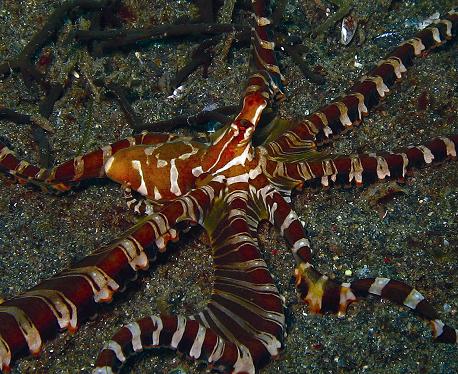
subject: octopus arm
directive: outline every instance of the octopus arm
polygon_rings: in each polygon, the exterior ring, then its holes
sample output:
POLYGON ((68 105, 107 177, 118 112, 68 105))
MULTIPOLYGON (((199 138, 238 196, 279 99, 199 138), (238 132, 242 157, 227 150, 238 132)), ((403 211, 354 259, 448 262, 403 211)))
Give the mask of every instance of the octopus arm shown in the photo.
POLYGON ((148 248, 155 244, 161 250, 176 233, 174 227, 178 223, 185 221, 202 222, 207 210, 212 206, 213 201, 221 192, 224 185, 218 181, 210 181, 207 185, 196 189, 168 203, 158 212, 144 218, 114 242, 97 250, 67 269, 22 294, 7 301, 0 305, 0 367, 7 372, 12 360, 29 353, 36 355, 40 352, 44 341, 48 340, 65 328, 74 333, 80 325, 97 312, 98 304, 111 301, 114 294, 123 289, 128 281, 136 277, 138 272, 149 267, 148 248))
POLYGON ((50 169, 42 168, 35 166, 24 160, 18 159, 12 150, 0 142, 0 170, 16 178, 22 182, 40 186, 44 189, 48 189, 62 191, 67 191, 80 182, 88 179, 105 177, 105 172, 104 167, 107 160, 119 151, 135 145, 144 144, 152 144, 165 143, 172 140, 177 136, 159 133, 151 133, 143 132, 141 134, 123 139, 81 156, 76 157, 50 169))
POLYGON ((179 316, 153 316, 123 327, 104 348, 99 355, 94 373, 117 372, 130 354, 148 347, 168 347, 185 353, 187 357, 204 360, 216 369, 238 373, 253 373, 270 362, 271 358, 279 353, 285 331, 284 303, 260 253, 256 237, 256 230, 260 220, 258 207, 250 206, 248 182, 232 184, 221 198, 222 204, 215 204, 215 212, 209 212, 206 220, 218 214, 220 218, 216 224, 205 225, 211 241, 215 273, 215 279, 211 297, 206 307, 199 313, 189 317, 179 316))
POLYGON ((412 65, 414 57, 423 56, 431 50, 455 39, 458 31, 458 13, 455 8, 443 17, 417 33, 414 37, 404 42, 395 49, 379 62, 378 66, 366 74, 349 90, 348 94, 323 107, 301 120, 297 124, 274 140, 266 144, 265 147, 271 157, 289 157, 307 152, 319 145, 330 141, 330 139, 360 123, 364 117, 384 98, 396 81, 400 80, 407 70, 406 68, 412 65))
POLYGON ((303 184, 318 181, 325 187, 332 183, 347 185, 352 184, 361 185, 365 183, 372 183, 387 177, 403 179, 409 169, 422 167, 429 164, 455 158, 458 145, 458 135, 452 135, 448 137, 439 137, 423 145, 414 146, 397 151, 377 154, 361 154, 330 157, 315 161, 291 162, 291 163, 267 160, 265 168, 265 173, 274 185, 289 189, 303 186, 303 184))

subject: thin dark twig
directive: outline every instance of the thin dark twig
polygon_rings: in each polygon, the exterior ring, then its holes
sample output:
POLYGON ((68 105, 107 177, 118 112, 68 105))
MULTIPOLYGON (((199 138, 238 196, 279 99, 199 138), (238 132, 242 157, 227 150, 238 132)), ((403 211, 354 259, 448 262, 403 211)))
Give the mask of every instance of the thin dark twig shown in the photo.
POLYGON ((47 132, 54 133, 54 129, 46 118, 39 116, 32 115, 26 114, 21 113, 9 108, 0 105, 0 120, 4 120, 13 122, 20 125, 23 124, 27 124, 35 126, 35 125, 40 127, 47 131, 47 132))
MULTIPOLYGON (((203 41, 192 53, 191 61, 176 73, 175 77, 171 84, 173 88, 177 88, 186 78, 200 66, 204 66, 204 75, 206 75, 206 70, 210 65, 215 55, 214 47, 221 41, 221 35, 217 35, 203 41)), ((250 43, 251 32, 247 29, 235 33, 234 40, 237 44, 250 43)))
POLYGON ((214 54, 213 48, 221 39, 220 35, 207 39, 200 44, 192 53, 191 61, 187 64, 181 69, 177 72, 171 84, 173 88, 177 88, 184 80, 200 66, 204 66, 204 68, 208 68, 213 58, 214 54))
POLYGON ((135 133, 145 130, 158 131, 170 131, 174 129, 188 127, 199 129, 210 121, 225 123, 229 121, 229 116, 233 115, 240 109, 239 106, 226 106, 210 111, 203 111, 194 115, 186 116, 178 116, 171 119, 149 123, 145 123, 139 114, 136 113, 128 99, 128 94, 126 88, 116 83, 107 83, 97 79, 94 83, 107 89, 118 101, 125 115, 129 125, 135 133))
POLYGON ((239 31, 246 31, 249 29, 246 25, 230 24, 207 24, 204 23, 200 24, 163 25, 145 28, 141 28, 130 30, 122 29, 98 31, 86 30, 78 30, 73 33, 77 41, 87 43, 96 40, 100 41, 95 52, 98 56, 115 49, 130 47, 139 42, 147 41, 162 38, 185 37, 191 36, 214 35, 218 35, 224 33, 239 31))
MULTIPOLYGON (((47 135, 43 128, 39 127, 32 127, 32 134, 35 141, 38 145, 39 153, 39 162, 41 166, 46 167, 50 167, 52 163, 53 159, 53 155, 52 148, 47 135)), ((64 88, 62 84, 56 83, 52 83, 49 88, 45 96, 39 105, 39 112, 42 117, 48 119, 52 113, 55 104, 60 98, 64 92, 64 88)))
POLYGON ((0 107, 0 120, 5 120, 13 122, 17 124, 28 124, 32 123, 32 117, 31 115, 23 114, 11 109, 1 106, 0 107))
POLYGON ((325 83, 325 80, 323 76, 313 71, 304 60, 300 52, 301 46, 299 45, 292 45, 288 43, 281 44, 284 50, 292 59, 299 68, 305 77, 307 79, 313 83, 321 85, 325 83))
POLYGON ((51 166, 53 159, 53 154, 50 142, 48 137, 46 133, 42 128, 38 127, 32 127, 32 135, 34 140, 38 147, 39 159, 39 164, 43 167, 48 168, 51 166))
POLYGON ((176 73, 175 77, 171 83, 172 88, 177 88, 182 82, 186 80, 189 75, 191 74, 201 66, 208 67, 210 64, 213 56, 212 51, 206 51, 203 53, 193 57, 189 63, 187 64, 176 73))
MULTIPOLYGON (((135 112, 127 98, 126 90, 121 85, 114 83, 102 83, 105 87, 118 101, 126 117, 128 123, 131 128, 135 131, 140 131, 145 128, 145 125, 142 118, 135 112)), ((100 84, 99 80, 96 84, 100 84)))
MULTIPOLYGON (((46 86, 46 83, 44 79, 45 75, 41 72, 33 65, 28 61, 25 60, 20 62, 16 69, 20 71, 23 80, 26 87, 30 88, 34 81, 40 82, 41 86, 46 86)), ((1 70, 1 65, 0 68, 1 70)))
MULTIPOLYGON (((121 0, 116 0, 106 6, 99 11, 92 13, 92 18, 90 24, 90 31, 96 32, 100 31, 105 27, 109 27, 118 28, 122 27, 122 23, 120 19, 116 16, 116 12, 119 8, 121 4, 121 0)), ((97 45, 99 41, 95 40, 91 43, 89 43, 88 47, 90 51, 98 50, 97 45)), ((69 39, 74 39, 74 35, 70 32, 69 39)))
MULTIPOLYGON (((34 35, 21 52, 13 59, 0 64, 0 78, 5 77, 15 71, 20 71, 26 86, 30 87, 34 81, 38 82, 47 92, 45 97, 39 106, 39 111, 42 117, 47 118, 51 115, 55 102, 60 98, 63 92, 63 86, 59 84, 50 84, 45 79, 45 74, 41 73, 33 64, 32 60, 39 50, 53 38, 54 38, 66 19, 73 10, 84 11, 98 10, 109 4, 113 0, 102 0, 98 1, 90 0, 75 0, 65 2, 54 11, 40 30, 34 34, 34 35)), ((39 161, 42 166, 49 167, 52 162, 52 152, 48 137, 43 128, 36 126, 32 128, 33 137, 39 148, 39 161)))
POLYGON ((43 117, 48 118, 52 114, 55 103, 59 100, 62 95, 64 91, 63 85, 59 83, 52 83, 46 95, 39 105, 39 112, 43 117))
POLYGON ((151 123, 145 123, 143 128, 138 128, 137 130, 165 131, 169 131, 178 128, 189 127, 197 129, 202 129, 202 127, 210 121, 214 121, 222 123, 226 123, 231 119, 228 116, 235 114, 240 109, 239 106, 226 106, 224 107, 218 108, 212 111, 203 111, 191 116, 178 116, 168 120, 159 121, 151 123))
POLYGON ((32 38, 23 49, 21 53, 11 60, 0 64, 0 77, 4 77, 8 75, 13 71, 27 71, 28 73, 33 72, 32 76, 36 79, 42 79, 42 73, 39 77, 34 70, 30 69, 32 59, 39 49, 43 47, 50 39, 54 38, 60 28, 63 24, 70 11, 76 8, 79 8, 83 11, 88 11, 101 9, 113 0, 72 0, 64 3, 53 12, 44 25, 32 38))
POLYGON ((95 40, 108 41, 119 38, 124 38, 126 43, 133 43, 146 39, 182 36, 191 36, 212 35, 230 32, 248 30, 248 26, 237 24, 198 23, 194 24, 168 24, 150 27, 131 29, 99 30, 100 31, 90 30, 76 30, 73 34, 76 40, 82 42, 87 42, 95 40))
POLYGON ((274 11, 272 15, 272 21, 274 25, 278 26, 281 22, 283 18, 285 10, 287 3, 288 0, 278 0, 274 11))
POLYGON ((213 0, 196 0, 196 4, 199 10, 199 16, 198 21, 204 23, 210 23, 215 21, 215 16, 213 0))

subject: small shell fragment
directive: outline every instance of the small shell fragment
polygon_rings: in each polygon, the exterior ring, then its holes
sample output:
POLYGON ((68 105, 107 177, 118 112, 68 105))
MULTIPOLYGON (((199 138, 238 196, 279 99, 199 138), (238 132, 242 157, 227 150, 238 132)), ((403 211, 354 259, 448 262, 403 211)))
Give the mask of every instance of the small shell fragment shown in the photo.
POLYGON ((173 94, 167 97, 167 98, 172 100, 176 100, 180 99, 184 96, 185 92, 185 86, 183 85, 181 85, 174 89, 173 94))
POLYGON ((341 28, 341 38, 340 42, 344 45, 348 45, 350 43, 354 36, 358 25, 357 20, 354 16, 350 15, 343 18, 341 28))

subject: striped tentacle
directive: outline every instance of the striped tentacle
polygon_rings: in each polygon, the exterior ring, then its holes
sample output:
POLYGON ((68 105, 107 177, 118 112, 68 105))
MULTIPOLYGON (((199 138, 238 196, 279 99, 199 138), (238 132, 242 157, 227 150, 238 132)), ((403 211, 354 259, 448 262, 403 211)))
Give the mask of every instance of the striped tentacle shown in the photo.
POLYGON ((335 312, 340 316, 344 315, 349 304, 356 301, 356 297, 347 283, 339 283, 329 279, 326 275, 323 275, 314 269, 311 263, 311 252, 310 243, 305 231, 297 215, 285 200, 278 192, 274 191, 273 193, 268 194, 264 200, 269 213, 269 220, 280 232, 285 238, 289 245, 297 263, 295 271, 296 283, 301 300, 308 304, 309 310, 314 313, 335 312))
POLYGON ((296 280, 296 284, 301 299, 308 304, 310 310, 315 313, 332 312, 336 312, 340 315, 344 315, 348 305, 357 300, 352 291, 346 283, 339 283, 329 280, 327 276, 321 274, 314 269, 310 262, 312 253, 309 240, 305 231, 297 215, 280 193, 268 185, 264 191, 259 190, 258 194, 268 213, 268 221, 279 230, 281 235, 285 238, 297 262, 297 266, 295 270, 296 280))
POLYGON ((310 263, 311 259, 311 254, 310 243, 302 224, 297 215, 282 195, 274 189, 274 190, 267 193, 262 193, 264 203, 268 212, 268 216, 269 222, 279 230, 280 234, 284 237, 291 249, 297 263, 310 263))
MULTIPOLYGON (((160 211, 160 209, 164 206, 165 202, 159 202, 155 200, 151 200, 145 197, 134 196, 130 187, 123 187, 123 196, 129 209, 132 209, 134 213, 140 216, 147 216, 155 213, 160 211)), ((190 230, 192 226, 196 224, 195 222, 181 222, 180 225, 179 230, 186 233, 190 230)), ((179 241, 179 231, 175 230, 170 230, 171 235, 170 239, 174 242, 179 241)))
POLYGON ((159 211, 163 204, 159 203, 154 200, 150 200, 142 196, 143 197, 134 196, 130 187, 123 187, 123 196, 129 209, 131 209, 134 213, 142 216, 154 214, 152 213, 159 211))
POLYGON ((51 338, 59 331, 65 329, 74 332, 80 324, 96 313, 97 303, 111 301, 113 295, 125 286, 128 281, 135 278, 138 271, 148 268, 149 262, 145 249, 155 243, 160 250, 164 250, 168 240, 175 238, 177 234, 174 226, 183 221, 189 221, 202 223, 213 202, 222 191, 224 184, 217 180, 213 180, 206 185, 176 199, 163 207, 161 211, 146 218, 113 243, 97 250, 68 269, 43 282, 30 290, 0 305, 0 367, 4 370, 8 370, 12 360, 29 353, 36 355, 40 352, 43 342, 51 338))
POLYGON ((268 212, 268 220, 279 230, 281 235, 285 238, 297 262, 297 266, 295 270, 296 279, 296 283, 301 299, 308 304, 310 310, 315 313, 332 312, 336 312, 340 315, 344 314, 349 304, 357 299, 349 288, 348 284, 336 282, 328 279, 328 277, 317 272, 310 263, 312 253, 309 240, 305 231, 297 215, 279 192, 274 190, 262 194, 264 203, 268 212), (307 279, 303 274, 312 274, 307 279))
POLYGON ((356 280, 350 283, 350 288, 357 297, 365 297, 370 294, 389 300, 397 304, 406 306, 411 309, 421 317, 429 321, 433 331, 433 336, 436 341, 444 343, 458 344, 458 330, 451 327, 445 324, 441 321, 437 312, 430 303, 426 300, 424 296, 414 288, 402 282, 385 278, 372 278, 356 280))
MULTIPOLYGON (((247 348, 252 361, 253 370, 245 370, 251 372, 267 364, 271 359, 277 355, 281 347, 285 328, 284 305, 282 300, 265 263, 260 254, 256 237, 258 225, 260 221, 257 208, 251 205, 250 188, 247 181, 229 185, 229 191, 222 202, 222 212, 215 212, 219 218, 216 225, 212 222, 207 222, 206 226, 212 245, 215 273, 214 289, 209 303, 203 311, 194 317, 203 325, 212 329, 225 339, 247 348)), ((215 218, 210 215, 209 219, 215 218)))
POLYGON ((316 271, 311 264, 311 260, 312 252, 310 246, 310 242, 304 229, 297 215, 279 192, 274 189, 260 192, 264 206, 268 213, 268 221, 279 230, 281 235, 285 238, 296 260, 297 264, 295 271, 296 283, 301 300, 308 304, 310 311, 314 313, 336 312, 340 315, 344 315, 348 305, 357 299, 346 283, 338 283, 316 271))
POLYGON ((195 320, 179 316, 151 316, 129 324, 121 328, 104 347, 98 357, 92 374, 111 374, 119 371, 130 355, 148 348, 157 348, 161 347, 170 348, 186 354, 189 358, 203 360, 211 364, 214 368, 223 372, 232 369, 234 373, 254 373, 249 366, 251 358, 247 350, 222 338, 211 329, 205 327, 195 320))
POLYGON ((108 158, 120 150, 139 144, 150 144, 165 143, 173 140, 177 136, 158 133, 151 133, 143 132, 141 134, 121 140, 84 155, 78 156, 51 169, 40 168, 31 164, 24 160, 17 159, 13 151, 0 142, 0 170, 17 178, 22 181, 62 191, 70 190, 72 186, 83 180, 93 178, 105 177, 104 165, 108 158))
POLYGON ((458 143, 458 134, 447 137, 437 138, 424 145, 410 147, 394 153, 366 154, 347 156, 338 156, 319 161, 302 162, 292 163, 275 162, 267 160, 265 165, 266 173, 273 183, 288 185, 294 187, 301 187, 304 182, 309 182, 320 179, 323 186, 328 186, 330 182, 347 185, 353 183, 360 186, 363 182, 369 183, 389 177, 394 178, 401 178, 405 177, 407 170, 411 168, 421 167, 428 164, 441 161, 450 158, 456 158, 458 143))
POLYGON ((420 56, 456 37, 458 28, 458 11, 454 9, 447 14, 441 19, 436 21, 418 33, 411 39, 404 42, 381 61, 376 68, 372 70, 350 89, 347 95, 320 109, 303 120, 272 142, 266 145, 267 152, 273 157, 297 156, 313 149, 318 145, 361 122, 363 115, 367 115, 380 101, 394 84, 412 63, 415 56, 420 56))
POLYGON ((196 178, 205 173, 216 174, 221 173, 235 165, 244 165, 247 160, 251 161, 253 148, 251 142, 254 131, 259 122, 264 110, 284 96, 280 87, 281 77, 279 69, 276 63, 275 55, 273 50, 274 44, 271 40, 270 26, 271 22, 268 17, 268 0, 252 0, 253 12, 256 22, 253 32, 254 36, 252 41, 253 51, 253 63, 250 69, 254 71, 249 78, 247 87, 244 94, 242 109, 232 123, 228 124, 218 137, 209 146, 200 166, 193 168, 192 173, 196 178))
POLYGON ((370 278, 356 280, 350 283, 344 283, 329 279, 326 275, 320 273, 310 264, 311 254, 310 244, 296 214, 277 191, 266 195, 265 202, 268 208, 271 223, 278 228, 290 246, 298 264, 295 270, 296 284, 301 299, 308 304, 310 310, 315 313, 336 313, 340 316, 344 316, 349 305, 359 298, 366 297, 370 294, 386 299, 400 305, 404 305, 413 310, 421 317, 429 321, 433 330, 434 337, 438 342, 453 343, 458 343, 458 331, 442 322, 439 318, 438 314, 422 294, 412 287, 402 282, 385 278, 370 278))
POLYGON ((277 356, 285 330, 284 305, 265 263, 260 256, 255 235, 259 220, 258 207, 248 207, 249 194, 247 182, 238 182, 229 185, 229 191, 219 203, 215 204, 213 210, 206 219, 204 225, 210 236, 212 244, 215 272, 215 283, 211 298, 207 306, 202 312, 188 318, 181 316, 155 316, 141 320, 122 328, 103 349, 97 360, 95 374, 116 372, 125 361, 128 355, 148 347, 167 347, 178 350, 193 359, 204 359, 214 368, 225 372, 230 371, 236 373, 252 373, 269 362, 272 356, 277 356))
POLYGON ((432 327, 434 339, 439 342, 454 344, 458 344, 458 331, 442 322, 437 312, 421 293, 411 286, 399 281, 381 277, 373 278, 359 279, 349 283, 341 283, 331 279, 315 270, 310 264, 302 263, 297 266, 295 273, 296 277, 296 284, 301 298, 310 305, 312 312, 321 313, 329 312, 336 313, 340 316, 344 316, 348 305, 359 298, 366 297, 372 295, 388 300, 399 305, 408 307, 421 317, 428 321, 432 327))
POLYGON ((272 100, 276 102, 284 100, 283 83, 284 79, 279 69, 274 50, 275 46, 273 40, 271 27, 272 21, 270 18, 270 1, 266 0, 252 0, 253 15, 255 20, 255 25, 252 31, 252 64, 251 68, 254 73, 249 78, 248 85, 245 92, 245 97, 255 93, 259 93, 269 101, 272 100))

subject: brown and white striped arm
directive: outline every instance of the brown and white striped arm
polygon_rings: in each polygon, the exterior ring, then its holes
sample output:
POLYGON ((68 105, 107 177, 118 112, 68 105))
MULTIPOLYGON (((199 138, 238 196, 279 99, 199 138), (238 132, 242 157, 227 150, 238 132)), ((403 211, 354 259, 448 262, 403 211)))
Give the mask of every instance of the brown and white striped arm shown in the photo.
POLYGON ((145 349, 164 347, 173 349, 185 354, 192 359, 198 359, 207 362, 213 367, 221 371, 231 370, 235 373, 253 373, 250 354, 246 347, 239 346, 222 338, 211 329, 205 327, 195 320, 179 316, 151 316, 129 324, 121 328, 104 347, 98 357, 92 374, 110 374, 118 372, 129 356, 145 349))
POLYGON ((139 321, 122 328, 103 349, 99 356, 94 373, 109 373, 118 371, 130 353, 149 347, 167 347, 178 350, 193 359, 203 359, 219 370, 237 373, 253 373, 270 362, 271 358, 277 355, 281 347, 285 328, 284 305, 265 263, 260 254, 255 235, 259 220, 257 215, 258 207, 248 208, 249 195, 247 182, 232 183, 222 201, 216 205, 203 224, 211 238, 215 272, 215 281, 211 299, 203 311, 188 318, 180 316, 162 317, 153 317, 139 321))
POLYGON ((449 343, 457 343, 457 331, 440 320, 437 313, 419 292, 412 287, 402 282, 385 278, 372 278, 357 280, 350 283, 343 283, 332 280, 315 270, 310 263, 311 254, 310 245, 300 222, 295 213, 277 192, 267 195, 266 202, 269 208, 270 221, 278 228, 289 244, 298 263, 295 273, 296 277, 296 283, 301 299, 309 305, 309 309, 315 313, 336 313, 340 316, 345 315, 348 305, 360 298, 366 297, 370 294, 386 299, 400 305, 406 306, 413 310, 421 317, 429 321, 433 329, 434 338, 438 341, 449 343))
POLYGON ((328 186, 331 182, 344 185, 369 183, 387 178, 404 178, 408 169, 421 167, 435 162, 439 162, 449 158, 456 158, 458 146, 458 134, 447 137, 437 138, 426 144, 403 149, 395 153, 367 154, 344 156, 339 156, 319 161, 285 163, 281 162, 274 162, 267 160, 265 166, 265 173, 274 184, 287 184, 292 187, 301 188, 303 184, 320 180, 323 186, 328 186))
POLYGON ((283 83, 284 79, 280 71, 274 51, 275 45, 272 36, 271 24, 272 24, 270 8, 270 1, 266 0, 252 0, 253 15, 255 23, 252 33, 252 64, 251 69, 253 73, 249 76, 248 84, 244 96, 246 97, 255 93, 260 94, 269 102, 273 101, 273 103, 286 99, 283 90, 283 83))
POLYGON ((301 299, 309 305, 310 310, 316 313, 336 313, 340 316, 344 316, 349 304, 361 298, 371 295, 385 299, 402 306, 405 306, 430 323, 435 341, 452 344, 458 344, 458 331, 442 322, 437 312, 419 291, 403 282, 383 277, 360 279, 347 283, 343 283, 332 280, 318 272, 308 263, 301 263, 296 268, 295 272, 297 288, 301 299))
POLYGON ((422 56, 429 51, 457 37, 458 25, 458 9, 453 9, 442 18, 436 21, 418 33, 411 39, 404 42, 387 56, 372 70, 350 89, 347 95, 311 114, 266 146, 269 155, 273 157, 285 157, 289 155, 299 155, 325 142, 344 131, 361 122, 364 115, 366 115, 383 99, 395 82, 401 78, 407 67, 412 65, 414 57, 422 56))
POLYGON ((110 301, 115 293, 124 288, 128 281, 135 278, 139 270, 147 269, 149 265, 147 250, 153 243, 160 251, 164 251, 168 241, 177 237, 176 224, 185 221, 203 223, 204 216, 223 190, 224 184, 214 179, 204 186, 196 189, 172 201, 158 212, 148 217, 113 243, 97 250, 68 269, 41 283, 30 290, 0 305, 0 367, 6 372, 9 368, 12 360, 30 353, 36 355, 40 352, 43 342, 50 339, 63 329, 73 332, 84 322, 97 312, 97 304, 110 301))
POLYGON ((279 230, 281 235, 285 238, 297 262, 297 266, 295 271, 296 279, 296 284, 301 300, 308 304, 309 310, 314 313, 334 312, 340 315, 344 315, 348 305, 356 300, 355 296, 346 284, 337 283, 328 279, 328 277, 317 272, 311 264, 312 252, 310 246, 310 242, 302 225, 296 214, 282 196, 276 190, 272 193, 266 194, 264 201, 269 214, 269 221, 279 230))
POLYGON ((296 283, 300 297, 308 305, 310 310, 315 313, 336 313, 340 316, 344 316, 349 305, 359 298, 366 297, 370 294, 410 308, 421 317, 429 321, 433 330, 433 335, 436 341, 448 343, 458 343, 458 331, 443 323, 430 303, 426 300, 422 294, 412 287, 402 282, 385 278, 370 278, 356 280, 350 283, 342 283, 331 279, 315 270, 311 264, 311 253, 310 244, 305 232, 296 214, 278 192, 274 191, 262 194, 268 210, 270 222, 277 228, 287 241, 297 261, 297 266, 295 271, 296 283))
POLYGON ((274 227, 276 227, 287 242, 295 258, 297 263, 310 263, 312 254, 310 247, 310 242, 302 225, 302 224, 297 215, 280 193, 275 190, 273 193, 266 195, 265 201, 269 214, 269 220, 274 227))
POLYGON ((414 288, 402 282, 386 278, 379 277, 377 278, 372 278, 356 280, 350 283, 350 287, 356 297, 365 297, 370 294, 389 300, 399 305, 405 306, 411 309, 421 317, 429 321, 433 331, 433 336, 436 341, 444 343, 458 344, 458 331, 442 322, 437 312, 429 302, 424 297, 421 293, 414 288))
POLYGON ((70 189, 79 182, 88 179, 105 177, 104 164, 113 155, 119 151, 135 145, 144 144, 151 144, 166 143, 174 140, 178 136, 168 134, 143 132, 143 133, 116 142, 81 156, 78 156, 51 169, 40 168, 31 164, 24 160, 17 159, 14 153, 5 145, 0 142, 0 170, 19 179, 21 181, 38 185, 61 191, 66 191, 70 189))
POLYGON ((229 185, 229 190, 223 201, 224 211, 216 226, 211 221, 214 217, 210 215, 205 226, 211 240, 215 272, 215 282, 211 298, 206 308, 193 317, 203 325, 212 329, 225 339, 248 348, 254 368, 258 369, 266 365, 273 357, 277 356, 282 345, 285 329, 284 303, 275 285, 265 262, 261 256, 257 240, 257 228, 260 220, 255 207, 249 207, 251 200, 249 194, 249 187, 247 182, 240 182, 229 185))
POLYGON ((142 196, 140 197, 134 196, 130 187, 122 187, 123 193, 123 197, 129 209, 133 210, 133 213, 141 216, 149 215, 159 211, 163 204, 159 203, 154 200, 151 200, 142 196))

